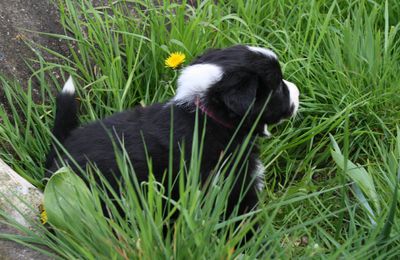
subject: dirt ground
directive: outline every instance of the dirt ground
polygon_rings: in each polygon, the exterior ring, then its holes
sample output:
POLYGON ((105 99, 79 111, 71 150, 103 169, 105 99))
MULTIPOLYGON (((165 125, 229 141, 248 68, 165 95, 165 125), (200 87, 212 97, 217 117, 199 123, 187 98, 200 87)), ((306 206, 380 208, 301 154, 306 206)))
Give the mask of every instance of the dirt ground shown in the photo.
MULTIPOLYGON (((66 53, 67 49, 62 43, 55 39, 29 31, 33 31, 53 33, 64 33, 60 24, 57 10, 50 0, 0 0, 0 74, 9 79, 14 79, 20 82, 22 87, 26 88, 31 72, 29 68, 26 64, 26 61, 35 57, 34 52, 24 43, 24 39, 30 40, 52 49, 60 53, 66 53)), ((49 259, 49 258, 31 249, 9 241, 0 240, 0 259, 49 259)), ((0 226, 0 233, 16 233, 16 231, 2 224, 0 226)), ((4 96, 3 88, 0 84, 0 105, 7 107, 4 96)), ((33 82, 33 94, 40 87, 33 82)), ((46 59, 53 59, 48 55, 44 54, 46 59)))
MULTIPOLYGON (((63 34, 63 30, 60 24, 57 10, 50 0, 0 0, 0 74, 9 79, 14 79, 20 82, 25 89, 31 73, 25 61, 35 57, 34 53, 27 44, 24 43, 24 40, 31 40, 37 43, 60 53, 66 53, 67 47, 56 39, 41 35, 34 32, 43 32, 63 34)), ((3 90, 3 86, 0 86, 0 104, 6 105, 3 90)), ((33 93, 37 92, 38 86, 33 83, 33 93)), ((46 59, 53 59, 50 55, 43 53, 46 59)), ((41 51, 36 48, 35 51, 41 51)))

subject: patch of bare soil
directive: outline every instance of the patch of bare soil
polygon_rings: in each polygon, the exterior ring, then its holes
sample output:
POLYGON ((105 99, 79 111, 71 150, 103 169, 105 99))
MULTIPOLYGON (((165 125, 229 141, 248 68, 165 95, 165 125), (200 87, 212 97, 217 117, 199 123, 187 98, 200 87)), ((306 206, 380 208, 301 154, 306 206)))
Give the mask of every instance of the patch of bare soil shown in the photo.
MULTIPOLYGON (((10 79, 14 79, 20 82, 24 89, 27 85, 28 80, 31 75, 31 72, 25 61, 35 57, 34 52, 24 42, 24 40, 30 40, 63 54, 67 53, 67 46, 57 39, 42 35, 31 31, 63 34, 63 30, 59 21, 59 17, 57 9, 49 0, 0 0, 0 74, 10 79)), ((4 96, 3 86, 0 86, 0 104, 7 106, 4 96)), ((38 93, 39 86, 34 81, 33 88, 33 93, 38 93)), ((46 53, 41 54, 48 60, 55 59, 46 53)), ((42 51, 36 48, 35 51, 42 51)), ((37 94, 33 96, 37 99, 37 94)))

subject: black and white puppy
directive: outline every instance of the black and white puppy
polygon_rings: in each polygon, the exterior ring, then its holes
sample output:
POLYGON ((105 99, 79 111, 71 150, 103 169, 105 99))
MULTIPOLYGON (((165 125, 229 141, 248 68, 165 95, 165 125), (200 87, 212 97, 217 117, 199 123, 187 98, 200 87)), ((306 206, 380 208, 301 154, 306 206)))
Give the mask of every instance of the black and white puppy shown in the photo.
MULTIPOLYGON (((170 130, 173 129, 173 180, 177 176, 180 166, 182 149, 184 145, 184 157, 189 161, 197 110, 200 123, 206 121, 205 126, 201 123, 199 129, 205 129, 204 147, 200 171, 202 181, 205 182, 220 160, 223 153, 228 158, 238 149, 256 122, 255 130, 252 135, 252 142, 258 137, 267 133, 266 126, 290 117, 296 113, 299 105, 299 91, 294 84, 284 80, 276 54, 269 49, 239 45, 223 49, 210 50, 196 59, 180 73, 176 95, 168 102, 135 109, 115 114, 105 119, 78 127, 77 107, 75 96, 75 88, 71 77, 66 83, 62 91, 57 98, 57 109, 53 134, 64 147, 80 167, 85 168, 88 162, 95 164, 112 185, 116 186, 120 173, 117 163, 112 139, 122 140, 134 168, 138 181, 147 181, 149 169, 145 148, 152 161, 152 170, 156 179, 161 182, 170 179, 165 177, 168 172, 170 148, 170 130), (231 145, 227 148, 228 143, 232 140, 231 145), (232 138, 238 128, 237 134, 232 138), (173 124, 171 128, 171 117, 173 124)), ((263 186, 263 168, 258 156, 257 145, 249 145, 245 154, 249 155, 239 160, 247 167, 238 167, 235 173, 236 180, 228 202, 228 214, 237 206, 240 214, 254 208, 258 201, 257 193, 263 186), (239 195, 243 187, 248 187, 246 194, 239 200, 239 195)), ((58 170, 59 157, 54 144, 47 158, 46 168, 50 174, 58 170)), ((171 191, 173 199, 178 199, 179 193, 177 189, 171 191)), ((67 161, 68 156, 61 153, 61 157, 67 161)), ((73 163, 70 167, 75 168, 73 163)))

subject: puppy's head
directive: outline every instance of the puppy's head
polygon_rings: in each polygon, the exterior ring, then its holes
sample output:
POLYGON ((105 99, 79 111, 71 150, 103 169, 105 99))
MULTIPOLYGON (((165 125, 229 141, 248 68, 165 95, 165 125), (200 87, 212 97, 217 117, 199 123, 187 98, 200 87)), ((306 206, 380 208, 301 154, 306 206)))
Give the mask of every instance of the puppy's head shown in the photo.
POLYGON ((187 67, 183 69, 178 79, 178 86, 177 93, 173 100, 179 105, 191 106, 196 104, 196 100, 200 100, 207 110, 211 112, 217 120, 234 126, 244 118, 246 124, 253 124, 257 117, 261 114, 257 129, 261 129, 266 124, 274 124, 295 114, 299 105, 299 91, 294 84, 283 79, 282 72, 276 54, 269 49, 239 45, 224 49, 211 50, 199 57, 187 67))

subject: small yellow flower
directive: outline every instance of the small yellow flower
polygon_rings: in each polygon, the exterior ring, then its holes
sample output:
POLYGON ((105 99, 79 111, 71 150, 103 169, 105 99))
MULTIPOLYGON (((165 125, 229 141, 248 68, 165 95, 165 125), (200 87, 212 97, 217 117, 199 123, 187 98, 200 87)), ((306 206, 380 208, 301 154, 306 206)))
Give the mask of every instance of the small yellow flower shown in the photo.
POLYGON ((165 60, 165 65, 170 68, 175 69, 179 67, 185 60, 186 57, 185 54, 184 54, 180 52, 173 52, 175 53, 171 53, 169 57, 165 60))
POLYGON ((26 40, 26 36, 22 34, 18 33, 15 37, 14 39, 18 41, 22 41, 26 40))
POLYGON ((41 211, 40 216, 41 223, 43 224, 43 225, 47 223, 48 219, 47 213, 44 208, 43 204, 40 204, 39 207, 40 213, 41 211))

